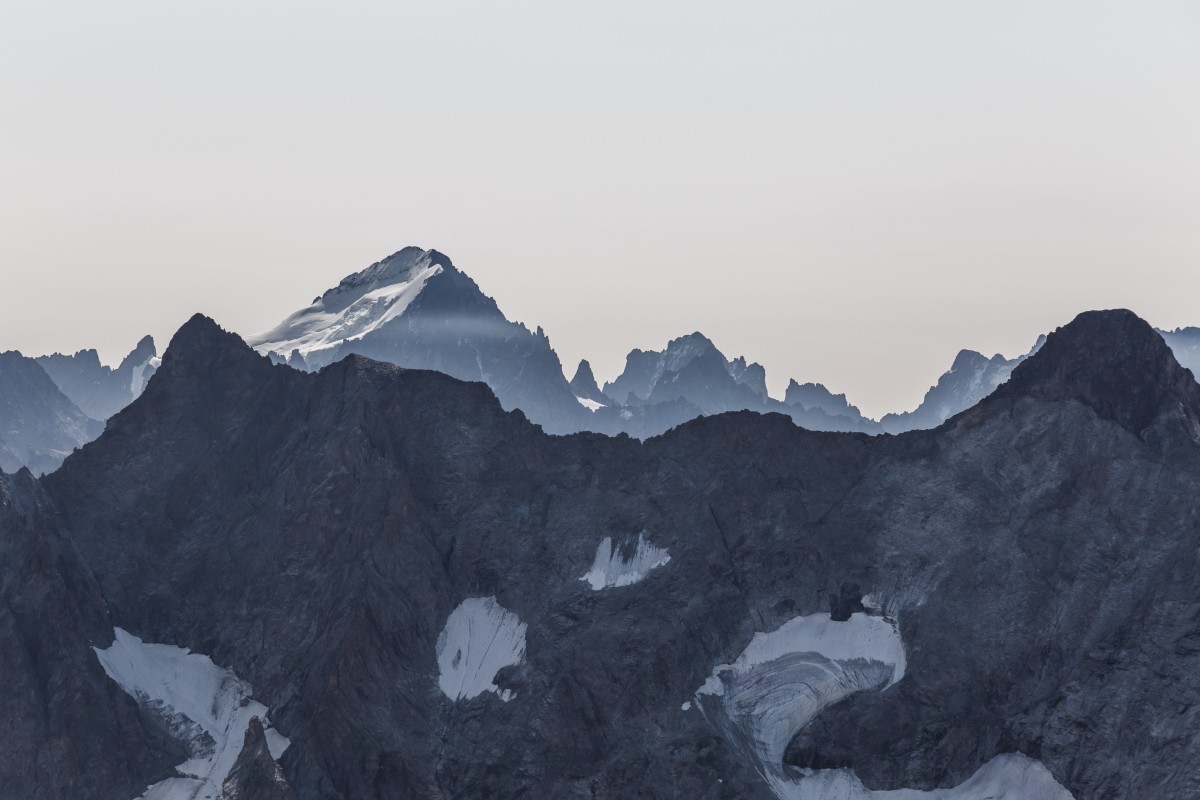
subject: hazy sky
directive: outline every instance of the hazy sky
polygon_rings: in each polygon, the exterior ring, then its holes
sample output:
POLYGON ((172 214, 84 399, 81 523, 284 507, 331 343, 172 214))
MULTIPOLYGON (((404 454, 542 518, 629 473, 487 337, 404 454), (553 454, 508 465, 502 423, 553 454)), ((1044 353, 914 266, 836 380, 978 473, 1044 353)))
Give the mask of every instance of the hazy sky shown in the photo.
POLYGON ((1014 355, 1082 309, 1126 305, 1159 326, 1200 325, 1200 5, 1192 2, 838 0, 771 2, 254 3, 62 2, 7 0, 0 29, 0 345, 30 353, 95 347, 115 361, 147 331, 164 343, 195 310, 245 335, 267 329, 346 275, 409 243, 442 250, 492 294, 509 317, 546 328, 570 375, 579 357, 591 358, 600 379, 614 377, 632 347, 660 348, 668 338, 701 329, 727 353, 764 362, 775 391, 790 377, 824 382, 872 415, 913 407, 961 347, 1014 355))

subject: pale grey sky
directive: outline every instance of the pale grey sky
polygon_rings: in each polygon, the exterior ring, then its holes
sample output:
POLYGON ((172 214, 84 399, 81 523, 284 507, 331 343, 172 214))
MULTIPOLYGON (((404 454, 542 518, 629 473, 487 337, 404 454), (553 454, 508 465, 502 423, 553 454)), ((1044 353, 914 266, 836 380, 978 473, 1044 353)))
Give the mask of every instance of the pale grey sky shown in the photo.
POLYGON ((569 373, 585 355, 603 379, 615 376, 627 351, 700 329, 727 352, 763 362, 776 392, 792 377, 823 382, 873 415, 912 407, 961 347, 1013 355, 1084 308, 1128 306, 1163 328, 1200 323, 1200 6, 1190 2, 845 0, 733 3, 689 2, 326 3, 294 2, 8 2, 0 30, 0 347, 33 353, 93 346, 115 361, 147 331, 161 343, 195 310, 247 335, 268 328, 346 275, 409 243, 445 251, 516 319, 546 328, 569 373))

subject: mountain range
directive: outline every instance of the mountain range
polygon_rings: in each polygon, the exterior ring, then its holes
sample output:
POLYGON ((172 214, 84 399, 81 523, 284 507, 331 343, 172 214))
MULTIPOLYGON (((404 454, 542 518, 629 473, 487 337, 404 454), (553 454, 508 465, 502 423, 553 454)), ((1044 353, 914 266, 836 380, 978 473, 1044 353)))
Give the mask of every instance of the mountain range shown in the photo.
MULTIPOLYGON (((724 412, 691 420, 649 440, 585 433, 555 437, 501 404, 485 385, 350 354, 313 373, 276 364, 200 315, 179 329, 142 394, 109 420, 104 432, 39 481, 27 471, 0 477, 0 656, 4 664, 0 796, 28 798, 412 798, 624 797, 917 799, 1191 797, 1199 781, 1200 631, 1193 589, 1200 577, 1200 529, 1193 495, 1200 476, 1200 388, 1159 334, 1129 311, 1087 312, 1054 333, 986 398, 936 428, 889 437, 807 430, 782 413, 724 412)), ((722 365, 693 339, 711 369, 722 365)))
MULTIPOLYGON (((741 410, 782 413, 809 430, 894 434, 937 426, 991 394, 1045 339, 1041 336, 1029 354, 1010 359, 963 349, 914 410, 869 420, 843 394, 835 394, 819 383, 790 381, 782 400, 769 396, 764 368, 742 356, 730 359, 699 331, 670 341, 662 350, 632 350, 621 374, 601 387, 584 359, 569 382, 545 332, 509 320, 475 282, 438 251, 408 247, 348 277, 266 333, 248 337, 250 344, 273 360, 306 371, 319 370, 353 353, 409 368, 437 370, 459 379, 486 383, 507 410, 518 409, 550 434, 588 431, 647 439, 697 417, 741 410)), ((39 381, 9 380, 8 399, 0 413, 0 451, 0 468, 31 467, 37 474, 54 470, 69 452, 97 435, 104 422, 139 394, 159 363, 153 339, 145 336, 116 369, 102 364, 95 349, 36 358, 67 402, 39 381), (23 420, 6 426, 5 419, 23 420)), ((1159 332, 1185 367, 1200 369, 1200 327, 1159 332)))

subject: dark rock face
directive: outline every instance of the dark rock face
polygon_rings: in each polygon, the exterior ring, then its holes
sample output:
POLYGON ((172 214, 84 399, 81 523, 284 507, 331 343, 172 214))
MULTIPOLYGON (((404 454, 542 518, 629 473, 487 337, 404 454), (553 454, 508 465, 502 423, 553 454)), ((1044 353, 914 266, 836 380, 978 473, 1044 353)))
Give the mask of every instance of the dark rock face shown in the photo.
MULTIPOLYGON (((961 351, 949 371, 941 376, 936 385, 931 388, 918 408, 910 412, 885 415, 880 422, 882 430, 891 433, 933 428, 973 406, 1006 381, 1017 366, 1039 350, 1047 339, 1043 336, 1038 339, 1030 353, 1013 359, 1006 359, 999 355, 988 358, 976 352, 967 350, 961 351)), ((1195 375, 1200 371, 1200 328, 1180 328, 1173 331, 1157 331, 1171 349, 1176 360, 1195 375)))
POLYGON ((0 354, 0 471, 14 472, 25 466, 37 474, 54 471, 68 454, 100 434, 103 424, 87 417, 62 393, 35 360, 12 351, 0 354))
POLYGON ((1138 435, 1156 420, 1165 405, 1177 403, 1183 413, 1200 406, 1200 390, 1190 372, 1179 364, 1166 342, 1145 322, 1128 310, 1082 313, 1069 325, 1050 335, 1044 345, 1045 357, 1017 366, 1009 381, 994 393, 999 402, 1021 397, 1033 397, 1053 401, 1073 400, 1092 409, 1100 418, 1113 421, 1138 435))
POLYGON ((105 645, 113 633, 100 591, 66 535, 61 532, 53 506, 26 470, 14 475, 0 475, 0 675, 4 676, 0 708, 0 797, 28 800, 58 800, 65 797, 98 800, 139 795, 150 782, 167 773, 180 752, 103 673, 89 645, 105 645))
MULTIPOLYGON (((252 683, 277 729, 292 741, 278 765, 297 798, 773 797, 745 750, 691 704, 718 664, 732 664, 754 639, 803 615, 831 614, 830 626, 870 613, 896 620, 908 656, 904 678, 884 691, 854 693, 796 732, 785 761, 851 768, 872 788, 953 786, 1002 753, 1038 758, 1076 798, 1191 798, 1200 785, 1197 638, 1200 525, 1194 490, 1200 479, 1199 391, 1152 330, 1123 311, 1085 315, 1056 332, 998 393, 935 430, 885 437, 808 431, 779 414, 731 413, 697 419, 647 442, 588 434, 552 437, 496 402, 485 386, 351 356, 311 375, 273 364, 201 317, 179 331, 145 394, 111 420, 104 434, 42 482, 108 610, 103 624, 204 653, 252 683), (482 678, 494 687, 453 700, 440 683, 449 618, 471 598, 485 598, 524 625, 519 660, 482 678), (596 590, 585 580, 607 538, 618 560, 635 560, 643 539, 670 554, 638 579, 596 590)), ((274 775, 259 754, 243 749, 244 761, 274 775)))
POLYGON ((272 757, 268 747, 262 723, 258 717, 253 717, 250 722, 241 751, 235 764, 224 784, 219 800, 295 800, 295 795, 288 785, 279 766, 272 757))
POLYGON ((155 370, 157 352, 153 338, 146 335, 115 369, 102 365, 95 349, 82 350, 72 355, 56 354, 38 357, 37 361, 63 393, 88 416, 97 420, 106 420, 138 396, 155 370))

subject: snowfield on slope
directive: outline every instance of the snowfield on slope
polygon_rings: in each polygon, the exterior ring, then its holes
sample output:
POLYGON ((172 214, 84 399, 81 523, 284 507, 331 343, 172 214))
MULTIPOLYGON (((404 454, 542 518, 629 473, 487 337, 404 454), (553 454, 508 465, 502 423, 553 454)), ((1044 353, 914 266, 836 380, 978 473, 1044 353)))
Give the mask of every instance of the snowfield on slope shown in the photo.
POLYGON ((252 687, 233 673, 214 664, 210 658, 173 645, 148 643, 120 628, 115 628, 115 642, 107 648, 93 648, 105 673, 141 705, 162 717, 173 734, 190 748, 192 758, 176 767, 180 776, 149 786, 141 800, 216 800, 243 746, 246 731, 253 716, 262 720, 270 753, 277 760, 291 742, 269 725, 267 707, 251 698, 252 687))
POLYGON ((365 271, 374 280, 362 286, 340 286, 316 299, 312 305, 293 314, 272 331, 248 339, 251 345, 261 353, 275 352, 286 358, 296 349, 306 357, 315 350, 334 347, 341 342, 360 338, 382 327, 403 314, 424 288, 428 280, 443 271, 443 266, 431 261, 427 253, 420 252, 414 260, 411 253, 401 252, 365 271))
POLYGON ((515 697, 512 691, 500 689, 494 682, 497 674, 504 667, 520 664, 525 654, 527 625, 521 622, 518 615, 501 607, 494 596, 466 599, 450 614, 436 644, 440 689, 451 700, 468 700, 486 692, 495 692, 505 703, 515 697))
POLYGON ((589 583, 593 590, 631 585, 645 579, 652 570, 665 565, 671 560, 667 549, 656 547, 645 539, 643 534, 639 534, 636 549, 627 559, 622 557, 618 548, 614 547, 611 537, 605 537, 598 546, 591 569, 580 579, 589 583))

